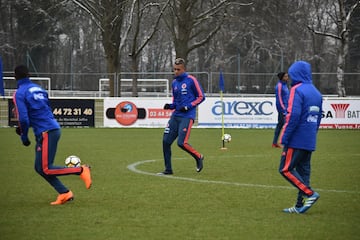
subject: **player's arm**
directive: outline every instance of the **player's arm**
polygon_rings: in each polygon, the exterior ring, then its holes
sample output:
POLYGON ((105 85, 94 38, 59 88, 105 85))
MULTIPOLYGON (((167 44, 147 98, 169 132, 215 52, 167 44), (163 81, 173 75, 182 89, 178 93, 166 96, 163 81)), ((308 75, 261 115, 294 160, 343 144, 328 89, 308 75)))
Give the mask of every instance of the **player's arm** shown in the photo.
POLYGON ((284 99, 283 90, 283 86, 279 81, 277 89, 277 94, 279 101, 280 106, 283 114, 286 114, 287 112, 286 102, 285 104, 283 97, 284 99))
POLYGON ((197 79, 195 77, 191 77, 191 78, 193 82, 193 88, 195 99, 187 106, 185 106, 189 109, 193 108, 200 104, 201 103, 205 100, 205 95, 203 90, 197 79))
POLYGON ((16 116, 17 114, 19 125, 16 131, 19 134, 24 145, 26 146, 30 145, 30 142, 28 138, 28 133, 30 125, 29 116, 28 118, 28 113, 25 102, 16 95, 14 99, 15 107, 15 111, 17 111, 16 116))
POLYGON ((286 146, 288 143, 293 133, 297 127, 300 121, 302 108, 302 98, 297 94, 296 89, 292 89, 289 100, 289 104, 288 109, 287 108, 288 113, 286 116, 286 122, 283 128, 283 130, 280 138, 281 140, 281 144, 286 146))
POLYGON ((317 125, 317 129, 319 129, 322 118, 321 116, 322 112, 322 107, 323 101, 321 98, 320 112, 320 114, 318 118, 317 125))

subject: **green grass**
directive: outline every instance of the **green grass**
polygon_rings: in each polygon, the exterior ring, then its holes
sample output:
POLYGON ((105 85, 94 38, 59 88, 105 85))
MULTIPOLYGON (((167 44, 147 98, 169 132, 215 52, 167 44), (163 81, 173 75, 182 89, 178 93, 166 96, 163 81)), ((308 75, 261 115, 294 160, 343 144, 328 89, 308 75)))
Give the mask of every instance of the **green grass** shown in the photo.
POLYGON ((56 164, 63 165, 65 157, 72 154, 80 156, 83 162, 92 165, 93 187, 88 191, 78 176, 64 176, 60 179, 75 193, 75 201, 59 206, 50 206, 50 202, 56 199, 57 194, 34 170, 34 143, 28 148, 22 146, 20 140, 11 128, 1 128, 0 133, 0 240, 15 239, 76 239, 80 240, 121 239, 360 239, 359 225, 360 221, 360 132, 356 130, 320 130, 317 151, 313 153, 312 168, 312 186, 320 193, 321 199, 304 215, 289 215, 281 212, 283 208, 292 206, 295 201, 297 192, 277 171, 282 150, 270 148, 273 130, 260 130, 226 129, 232 136, 232 142, 227 144, 228 150, 220 150, 220 129, 193 129, 190 143, 205 155, 204 170, 198 174, 195 170, 195 161, 173 144, 173 166, 176 178, 161 177, 148 174, 141 174, 128 169, 129 165, 137 163, 136 170, 146 173, 155 173, 163 170, 162 149, 162 129, 63 129, 62 136, 59 144, 56 164))

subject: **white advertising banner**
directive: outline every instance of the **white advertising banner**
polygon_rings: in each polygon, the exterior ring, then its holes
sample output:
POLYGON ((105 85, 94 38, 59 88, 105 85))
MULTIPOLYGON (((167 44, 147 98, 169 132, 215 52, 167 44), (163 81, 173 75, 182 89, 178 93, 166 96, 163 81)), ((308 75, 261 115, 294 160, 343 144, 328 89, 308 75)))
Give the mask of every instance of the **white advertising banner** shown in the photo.
POLYGON ((164 110, 163 107, 165 103, 171 103, 172 99, 170 98, 157 98, 153 99, 149 98, 109 98, 104 100, 104 127, 146 127, 150 128, 159 127, 165 127, 171 115, 172 110, 164 110))
POLYGON ((360 99, 350 98, 332 98, 330 99, 324 98, 323 105, 323 114, 321 123, 321 127, 324 128, 349 129, 360 129, 360 99))
MULTIPOLYGON (((222 116, 221 114, 222 106, 224 106, 224 126, 230 128, 264 128, 275 127, 277 122, 277 114, 275 102, 275 98, 224 98, 222 102, 219 98, 207 98, 199 107, 198 125, 201 127, 213 127, 217 128, 222 126, 222 116)), ((360 99, 354 98, 324 98, 322 115, 321 128, 352 129, 360 129, 360 99)))
POLYGON ((274 128, 277 122, 277 114, 275 102, 275 98, 267 98, 224 98, 222 102, 219 98, 206 98, 204 102, 199 106, 198 123, 198 127, 211 127, 218 128, 222 126, 222 117, 224 118, 224 126, 228 128, 274 128), (222 108, 224 108, 224 115, 222 116, 222 108))
MULTIPOLYGON (((229 128, 275 128, 277 121, 277 114, 274 97, 252 97, 224 98, 221 102, 220 98, 208 97, 198 108, 198 127, 211 128, 221 128, 224 120, 224 127, 229 128), (224 107, 224 113, 222 117, 222 107, 224 107)), ((165 127, 172 113, 172 110, 163 110, 164 103, 170 103, 172 98, 104 98, 104 127, 132 127, 161 128, 165 127)), ((354 98, 325 98, 323 102, 323 111, 321 124, 321 128, 354 129, 360 129, 360 99, 354 98)))

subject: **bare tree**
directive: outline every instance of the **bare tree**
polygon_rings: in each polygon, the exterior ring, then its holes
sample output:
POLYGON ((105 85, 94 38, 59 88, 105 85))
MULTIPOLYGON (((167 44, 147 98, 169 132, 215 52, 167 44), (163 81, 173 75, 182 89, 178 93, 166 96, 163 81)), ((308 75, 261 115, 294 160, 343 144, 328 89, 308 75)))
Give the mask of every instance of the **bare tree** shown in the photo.
POLYGON ((308 26, 308 29, 314 33, 320 35, 334 39, 338 42, 337 65, 337 92, 340 97, 345 97, 346 93, 344 84, 344 80, 345 60, 348 54, 349 48, 349 32, 351 31, 350 24, 352 16, 354 12, 360 5, 360 0, 357 0, 347 9, 346 0, 338 0, 336 5, 334 1, 334 12, 328 12, 329 16, 333 21, 336 27, 333 31, 329 30, 323 30, 314 28, 314 26, 308 26))
MULTIPOLYGON (((131 50, 129 56, 132 61, 132 72, 134 73, 138 72, 139 58, 140 53, 142 52, 144 48, 149 42, 153 37, 157 31, 160 20, 163 14, 164 10, 168 5, 170 0, 167 0, 163 6, 160 6, 160 4, 151 2, 143 4, 141 0, 137 0, 133 2, 136 3, 136 10, 132 11, 135 17, 131 25, 132 31, 131 30, 132 35, 131 50), (159 13, 157 17, 151 22, 152 19, 154 19, 153 14, 150 9, 154 7, 159 8, 159 13), (148 33, 145 28, 150 25, 153 25, 148 33), (152 18, 150 19, 146 18, 147 13, 152 18), (147 24, 142 23, 147 21, 148 19, 151 23, 147 22, 147 24)), ((133 75, 132 94, 133 98, 138 96, 137 85, 137 75, 135 74, 133 75)))
MULTIPOLYGON (((114 80, 111 74, 117 72, 120 66, 119 57, 119 51, 124 45, 127 37, 128 31, 123 31, 124 22, 129 1, 127 0, 111 0, 97 1, 75 0, 71 0, 83 10, 87 12, 98 27, 100 29, 102 37, 102 42, 104 49, 106 57, 107 67, 107 71, 110 77, 110 96, 114 96, 114 80)), ((137 0, 133 0, 134 3, 137 0)), ((131 7, 131 12, 133 9, 131 7)))
POLYGON ((177 57, 181 57, 187 60, 188 55, 191 51, 204 45, 210 41, 219 30, 223 23, 223 21, 226 16, 226 8, 230 2, 229 0, 214 1, 196 0, 171 0, 170 6, 165 22, 173 39, 176 55, 177 57))

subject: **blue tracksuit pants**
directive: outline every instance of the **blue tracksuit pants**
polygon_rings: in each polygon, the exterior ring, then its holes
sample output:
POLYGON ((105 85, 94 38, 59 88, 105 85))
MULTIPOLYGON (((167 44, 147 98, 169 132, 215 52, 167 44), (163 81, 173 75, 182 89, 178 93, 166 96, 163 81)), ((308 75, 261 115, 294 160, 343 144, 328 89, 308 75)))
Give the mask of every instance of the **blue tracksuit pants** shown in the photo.
POLYGON ((164 131, 163 138, 163 152, 165 167, 165 171, 172 171, 171 157, 172 153, 171 152, 171 146, 177 137, 177 145, 182 149, 187 152, 195 159, 201 159, 201 154, 194 149, 188 142, 190 136, 191 130, 194 120, 189 118, 171 116, 167 126, 164 131))
POLYGON ((311 166, 310 164, 312 152, 307 150, 297 149, 284 147, 281 158, 280 163, 279 170, 280 174, 294 186, 299 190, 298 197, 296 205, 298 207, 302 205, 303 196, 310 196, 314 193, 310 186, 310 180, 311 166))
POLYGON ((285 117, 283 113, 279 112, 278 113, 278 120, 274 133, 273 144, 277 144, 280 133, 283 126, 285 122, 285 117))
POLYGON ((80 175, 82 168, 80 167, 73 167, 69 168, 61 166, 53 166, 57 149, 57 145, 61 135, 61 129, 55 129, 47 132, 43 132, 41 136, 36 136, 35 157, 35 168, 36 172, 40 175, 60 194, 67 192, 69 190, 63 184, 56 176, 73 174, 80 175))

